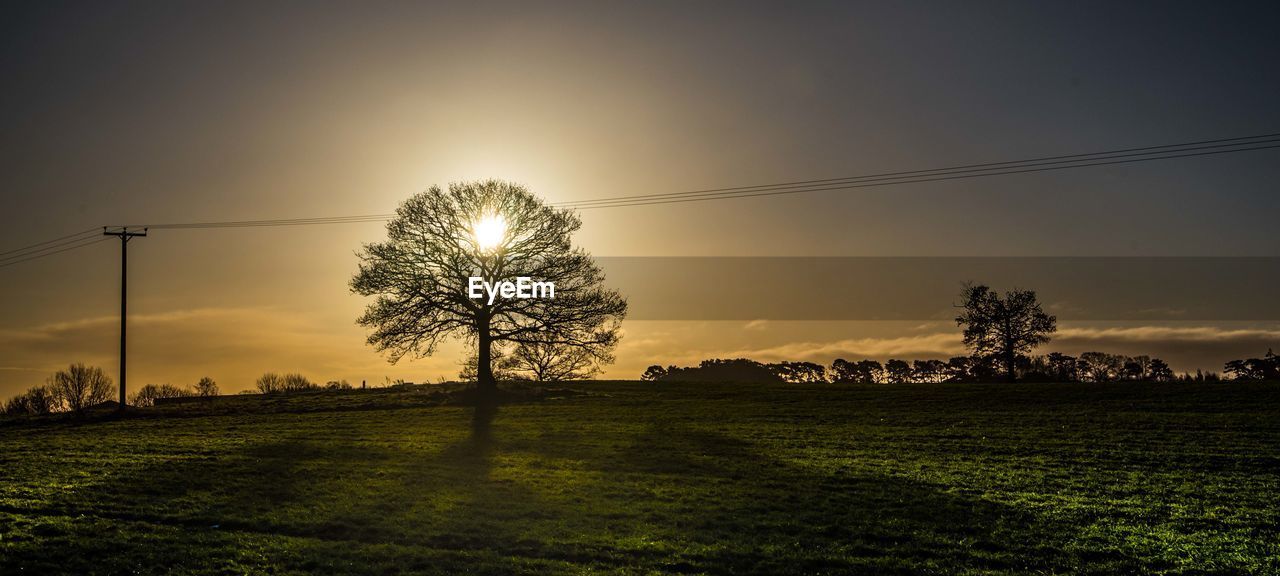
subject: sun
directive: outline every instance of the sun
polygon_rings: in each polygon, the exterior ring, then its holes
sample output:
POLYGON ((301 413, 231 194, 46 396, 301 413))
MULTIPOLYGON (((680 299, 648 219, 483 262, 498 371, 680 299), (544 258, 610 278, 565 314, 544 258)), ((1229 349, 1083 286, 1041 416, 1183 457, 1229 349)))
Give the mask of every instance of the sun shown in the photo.
POLYGON ((472 234, 478 245, 483 250, 490 250, 502 244, 505 239, 507 226, 504 218, 497 214, 492 214, 480 218, 472 223, 472 234))

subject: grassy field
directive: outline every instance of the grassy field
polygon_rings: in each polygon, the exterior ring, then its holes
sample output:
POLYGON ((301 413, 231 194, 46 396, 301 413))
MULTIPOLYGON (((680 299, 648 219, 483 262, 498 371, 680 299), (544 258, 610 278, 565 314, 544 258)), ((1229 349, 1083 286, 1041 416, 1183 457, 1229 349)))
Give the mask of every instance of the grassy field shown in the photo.
POLYGON ((603 382, 568 385, 585 393, 502 407, 486 444, 470 439, 470 410, 438 402, 430 392, 374 391, 164 408, 122 419, 79 423, 18 421, 0 424, 0 572, 25 574, 212 573, 216 574, 579 573, 835 574, 846 573, 1026 574, 1031 573, 1280 573, 1280 387, 1264 385, 754 385, 603 382))

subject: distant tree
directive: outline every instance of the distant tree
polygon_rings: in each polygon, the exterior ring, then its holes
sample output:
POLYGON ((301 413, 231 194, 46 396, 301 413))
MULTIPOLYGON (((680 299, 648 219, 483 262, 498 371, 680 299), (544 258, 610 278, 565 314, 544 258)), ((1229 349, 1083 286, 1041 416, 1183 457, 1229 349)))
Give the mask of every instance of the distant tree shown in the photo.
POLYGON ((831 381, 841 383, 855 383, 870 384, 879 382, 882 378, 883 368, 879 362, 872 360, 864 360, 855 362, 842 359, 838 359, 833 362, 829 372, 831 381))
POLYGON ((25 392, 8 400, 4 407, 4 413, 12 415, 25 414, 47 414, 60 410, 59 399, 53 394, 48 386, 34 386, 25 392))
POLYGON ((946 363, 944 370, 944 382, 969 382, 974 380, 972 373, 974 361, 971 357, 958 356, 950 358, 946 363))
POLYGON ((1101 352, 1086 352, 1081 354, 1077 361, 1077 371, 1081 380, 1088 382, 1112 382, 1119 378, 1123 369, 1125 360, 1123 356, 1114 355, 1101 352))
POLYGON ((282 380, 284 392, 298 392, 315 390, 319 389, 319 385, 312 382, 303 375, 296 373, 285 374, 282 380))
POLYGON ((1167 382, 1174 380, 1174 373, 1168 364, 1164 361, 1158 358, 1152 358, 1148 366, 1148 379, 1155 382, 1167 382))
POLYGON ((330 391, 340 391, 353 389, 353 387, 346 379, 339 381, 331 381, 327 382, 324 388, 330 391))
POLYGON ((49 387, 54 396, 71 411, 80 413, 86 408, 111 400, 114 392, 111 380, 100 367, 89 367, 81 363, 71 364, 67 370, 57 372, 50 380, 49 387))
POLYGON ((147 407, 154 406, 156 400, 160 399, 193 396, 194 392, 169 384, 147 384, 140 388, 130 397, 130 401, 134 406, 141 407, 147 407))
MULTIPOLYGON (((506 369, 504 364, 508 359, 505 353, 501 348, 495 347, 492 353, 491 360, 492 364, 491 375, 497 381, 513 381, 523 379, 516 374, 506 369)), ((458 376, 461 382, 477 383, 479 378, 478 361, 477 355, 472 354, 462 363, 458 376)))
POLYGON ((833 361, 829 371, 830 379, 833 383, 850 383, 857 382, 855 372, 856 364, 847 360, 841 358, 833 361))
POLYGON ((784 381, 794 383, 811 383, 826 382, 826 366, 811 362, 800 362, 784 361, 776 363, 768 364, 767 367, 779 378, 784 381))
POLYGON ((461 335, 477 347, 477 380, 481 398, 493 399, 496 386, 492 356, 494 345, 543 341, 596 351, 611 349, 617 341, 619 326, 628 306, 620 294, 604 287, 604 274, 586 251, 572 246, 571 237, 582 225, 574 211, 551 207, 519 185, 492 181, 452 184, 445 190, 436 186, 405 201, 387 226, 387 241, 365 245, 359 253, 360 265, 350 284, 354 293, 377 298, 356 322, 372 330, 367 341, 394 362, 406 355, 429 356, 443 339, 461 335), (525 277, 554 284, 554 298, 471 299, 468 293, 468 278, 478 276, 491 283, 525 277), (495 232, 493 238, 480 238, 482 231, 495 232))
MULTIPOLYGON (((641 381, 655 381, 664 379, 668 372, 668 368, 665 368, 659 365, 650 365, 641 376, 641 381)), ((675 368, 673 365, 671 368, 675 368)))
POLYGON ((761 382, 784 382, 768 366, 752 360, 739 358, 740 359, 713 359, 705 360, 695 367, 669 367, 661 381, 724 382, 756 383, 761 382))
POLYGON ((612 344, 591 347, 571 346, 548 339, 536 337, 529 341, 516 344, 511 354, 500 363, 502 368, 531 380, 540 382, 580 380, 588 379, 601 372, 601 364, 607 364, 613 361, 612 344))
POLYGON ((1234 380, 1263 380, 1266 372, 1266 366, 1263 360, 1255 358, 1240 360, 1233 360, 1224 364, 1224 372, 1234 380))
POLYGON ((1057 352, 1051 352, 1046 357, 1049 374, 1054 381, 1061 382, 1076 382, 1079 378, 1077 368, 1077 358, 1057 352))
POLYGON ((912 365, 912 380, 917 382, 932 383, 943 382, 947 377, 946 369, 947 364, 940 360, 934 359, 927 360, 915 360, 912 365))
POLYGON ((1120 380, 1138 381, 1144 379, 1146 374, 1146 367, 1144 363, 1137 358, 1127 357, 1122 360, 1122 367, 1120 373, 1120 380))
POLYGON ((879 361, 867 359, 857 362, 854 372, 856 382, 868 384, 873 384, 881 382, 885 377, 884 368, 879 361))
POLYGON ((912 376, 911 366, 906 361, 895 359, 890 359, 885 364, 884 370, 887 381, 893 384, 907 383, 911 382, 912 376))
POLYGON ((256 386, 259 392, 265 394, 279 393, 284 391, 284 379, 278 374, 269 372, 264 374, 256 380, 256 386))
POLYGON ((208 377, 202 377, 196 384, 194 389, 195 395, 205 397, 215 396, 219 395, 219 387, 213 379, 208 377))
POLYGON ((1256 380, 1260 381, 1273 380, 1280 380, 1280 357, 1277 357, 1272 349, 1268 349, 1267 354, 1262 358, 1250 358, 1230 361, 1224 364, 1224 372, 1234 380, 1256 380))
POLYGON ((1006 292, 1003 297, 983 285, 966 284, 962 291, 960 305, 964 310, 956 319, 957 325, 964 327, 963 336, 964 342, 976 357, 997 357, 1003 366, 1006 378, 1011 381, 1015 380, 1018 357, 1049 341, 1050 335, 1056 331, 1056 317, 1045 313, 1038 302, 1035 292, 1030 290, 1014 290, 1006 292))

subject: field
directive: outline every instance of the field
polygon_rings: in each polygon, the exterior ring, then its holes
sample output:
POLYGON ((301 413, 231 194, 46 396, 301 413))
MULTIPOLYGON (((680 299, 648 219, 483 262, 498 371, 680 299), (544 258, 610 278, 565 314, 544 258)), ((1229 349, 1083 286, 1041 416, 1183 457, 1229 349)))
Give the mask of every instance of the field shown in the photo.
POLYGON ((1280 573, 1280 387, 1256 384, 1168 385, 761 385, 602 382, 565 385, 580 392, 500 408, 487 443, 471 439, 470 409, 434 402, 429 392, 360 391, 268 401, 239 397, 219 406, 162 407, 118 420, 0 422, 0 572, 29 574, 208 573, 216 574, 579 573, 833 574, 1280 573))

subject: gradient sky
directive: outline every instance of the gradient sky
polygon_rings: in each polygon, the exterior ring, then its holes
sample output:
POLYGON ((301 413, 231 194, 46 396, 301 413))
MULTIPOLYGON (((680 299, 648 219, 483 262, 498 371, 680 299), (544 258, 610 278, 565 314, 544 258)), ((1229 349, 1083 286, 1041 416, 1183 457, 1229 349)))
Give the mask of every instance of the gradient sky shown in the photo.
MULTIPOLYGON (((1280 10, 1275 3, 954 2, 816 3, 175 3, 32 3, 4 7, 0 143, 3 204, 0 251, 100 225, 388 213, 406 197, 433 184, 484 178, 516 180, 553 202, 831 177, 1279 132, 1280 10)), ((601 256, 1280 256, 1274 215, 1280 212, 1280 151, 1268 150, 1214 157, 770 198, 584 211, 579 244, 601 256)), ((364 332, 353 323, 364 303, 346 290, 359 244, 384 237, 380 223, 290 228, 158 231, 130 244, 131 383, 190 383, 208 374, 234 392, 265 371, 300 371, 317 380, 431 380, 455 375, 461 351, 392 367, 363 344, 364 332)), ((0 270, 0 397, 37 383, 62 364, 83 360, 116 372, 119 245, 106 243, 0 270)), ((635 377, 647 364, 692 362, 716 354, 804 359, 959 354, 959 335, 949 323, 631 321, 610 376, 635 377)), ((1219 369, 1223 360, 1280 346, 1280 324, 1262 322, 1068 325, 1053 348, 1074 353, 1087 349, 1164 355, 1177 369, 1219 369)))

